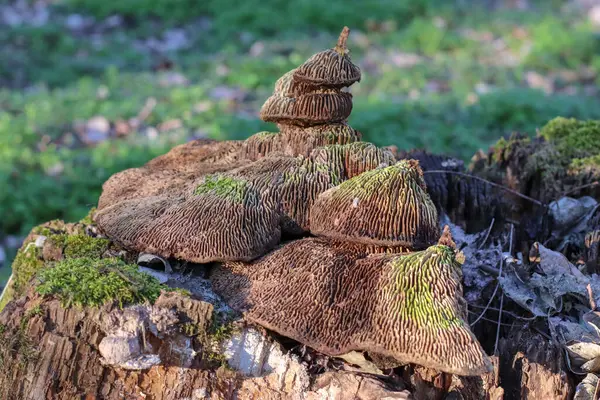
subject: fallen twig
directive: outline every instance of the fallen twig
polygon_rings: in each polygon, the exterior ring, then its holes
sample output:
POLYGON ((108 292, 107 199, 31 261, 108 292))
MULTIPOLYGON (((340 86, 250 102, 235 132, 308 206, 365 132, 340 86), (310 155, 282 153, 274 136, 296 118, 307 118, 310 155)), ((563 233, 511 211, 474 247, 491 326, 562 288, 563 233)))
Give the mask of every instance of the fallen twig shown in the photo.
MULTIPOLYGON (((503 291, 501 295, 500 305, 498 313, 498 323, 495 342, 494 349, 494 354, 498 356, 498 345, 500 334, 501 321, 503 308, 504 295, 503 291)), ((514 229, 514 225, 511 224, 511 228, 509 242, 509 253, 512 257, 512 249, 514 229)), ((504 257, 501 265, 501 267, 504 262, 504 257)), ((499 286, 499 281, 498 284, 499 286)))
POLYGON ((487 241, 489 237, 491 231, 495 222, 495 218, 492 218, 490 225, 488 229, 485 237, 482 243, 478 246, 478 250, 480 250, 487 241))

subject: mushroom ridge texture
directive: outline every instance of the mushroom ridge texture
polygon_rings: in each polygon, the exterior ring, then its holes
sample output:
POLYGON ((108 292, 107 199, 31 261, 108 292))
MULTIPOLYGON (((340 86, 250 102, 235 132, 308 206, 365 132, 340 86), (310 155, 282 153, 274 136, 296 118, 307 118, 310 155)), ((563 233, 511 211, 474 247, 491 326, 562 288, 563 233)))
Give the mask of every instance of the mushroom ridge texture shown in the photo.
POLYGON ((415 160, 403 160, 389 167, 367 171, 321 194, 311 209, 311 232, 317 235, 342 240, 372 245, 391 247, 402 246, 414 249, 422 249, 436 242, 440 234, 436 208, 426 191, 422 172, 415 160))
POLYGON ((309 238, 288 243, 250 264, 231 262, 217 268, 211 277, 215 290, 225 298, 232 307, 245 312, 246 319, 304 344, 330 356, 342 355, 351 351, 363 351, 395 359, 399 364, 414 363, 457 375, 477 375, 488 371, 490 366, 488 358, 465 322, 466 304, 462 298, 460 265, 456 262, 453 249, 442 245, 434 245, 423 251, 402 255, 375 255, 366 257, 359 252, 333 247, 327 239, 309 238))

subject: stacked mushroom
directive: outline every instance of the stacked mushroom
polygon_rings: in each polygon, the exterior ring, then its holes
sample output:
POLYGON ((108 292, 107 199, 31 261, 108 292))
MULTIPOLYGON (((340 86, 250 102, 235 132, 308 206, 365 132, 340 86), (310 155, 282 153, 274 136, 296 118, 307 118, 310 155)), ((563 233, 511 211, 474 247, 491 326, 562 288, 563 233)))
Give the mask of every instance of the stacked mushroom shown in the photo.
POLYGON ((426 193, 421 170, 415 161, 401 161, 392 166, 363 173, 321 194, 311 209, 311 231, 320 237, 297 240, 284 245, 253 263, 231 262, 216 268, 212 273, 213 286, 234 308, 245 312, 246 319, 293 339, 331 356, 339 356, 352 351, 366 351, 374 358, 391 357, 398 364, 415 363, 451 373, 470 375, 485 373, 489 367, 488 359, 466 323, 466 304, 462 298, 461 269, 447 238, 435 245, 439 235, 437 215, 434 204, 426 193))
POLYGON ((278 123, 281 134, 282 147, 287 154, 307 154, 316 147, 328 144, 346 144, 360 140, 360 134, 345 123, 352 110, 352 95, 341 90, 361 80, 361 70, 351 62, 347 45, 349 30, 346 26, 342 32, 335 47, 315 54, 299 67, 288 72, 277 81, 273 95, 266 101, 261 110, 262 120, 278 123))
POLYGON ((144 167, 127 170, 115 175, 104 184, 95 220, 103 232, 125 247, 166 257, 176 257, 195 262, 238 260, 248 261, 264 254, 280 242, 282 234, 299 235, 309 231, 309 210, 318 194, 362 172, 395 163, 395 158, 391 150, 378 148, 370 143, 356 142, 361 135, 344 123, 352 108, 350 93, 342 93, 340 87, 347 86, 360 79, 360 69, 350 62, 346 41, 349 30, 345 28, 336 47, 316 54, 297 69, 286 74, 277 82, 275 94, 265 102, 262 113, 264 120, 281 122, 283 133, 260 132, 241 142, 196 141, 177 147, 167 154, 151 161, 144 167))
POLYGON ((428 195, 418 162, 405 160, 397 163, 391 150, 358 141, 361 135, 345 123, 352 107, 351 95, 341 90, 360 79, 360 70, 351 63, 346 46, 348 31, 345 27, 335 48, 316 54, 298 68, 282 76, 260 113, 263 119, 278 123, 281 133, 260 132, 243 142, 196 141, 183 145, 137 169, 123 171, 107 181, 94 218, 102 233, 128 249, 199 263, 222 262, 212 273, 215 289, 237 309, 245 311, 247 319, 330 355, 340 355, 355 349, 394 359, 395 364, 413 362, 453 373, 476 374, 487 370, 488 360, 464 321, 465 308, 460 285, 461 270, 450 245, 438 243, 439 227, 436 209, 428 195), (283 239, 311 233, 316 236, 291 241, 272 251, 283 239))

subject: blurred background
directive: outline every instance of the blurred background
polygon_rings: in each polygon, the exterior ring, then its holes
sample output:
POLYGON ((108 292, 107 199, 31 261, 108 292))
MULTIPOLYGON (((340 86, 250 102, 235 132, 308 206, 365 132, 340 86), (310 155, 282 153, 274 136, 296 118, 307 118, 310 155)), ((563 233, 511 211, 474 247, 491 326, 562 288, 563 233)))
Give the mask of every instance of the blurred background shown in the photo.
POLYGON ((364 133, 364 139, 380 145, 396 144, 399 148, 424 147, 432 152, 446 152, 468 161, 474 152, 515 131, 532 134, 552 117, 600 118, 597 82, 600 78, 600 0, 262 0, 62 0, 3 0, 0 5, 0 266, 0 283, 10 274, 8 266, 24 236, 36 224, 57 218, 73 221, 81 219, 96 202, 103 182, 115 172, 142 164, 179 143, 195 138, 242 139, 260 130, 275 128, 258 120, 259 108, 272 90, 276 79, 317 51, 333 46, 342 27, 347 24, 352 30, 349 43, 354 61, 361 66, 364 79, 353 87, 354 109, 350 123, 364 133))

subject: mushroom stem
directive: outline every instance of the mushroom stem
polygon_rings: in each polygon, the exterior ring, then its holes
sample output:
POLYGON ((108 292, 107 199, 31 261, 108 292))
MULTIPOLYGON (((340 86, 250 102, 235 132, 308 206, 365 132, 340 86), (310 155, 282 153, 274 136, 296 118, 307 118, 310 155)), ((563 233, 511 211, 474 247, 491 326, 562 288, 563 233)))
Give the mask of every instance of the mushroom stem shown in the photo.
POLYGON ((339 36, 338 41, 336 47, 336 51, 341 54, 345 54, 347 51, 347 41, 350 31, 350 29, 346 26, 345 26, 339 36))

